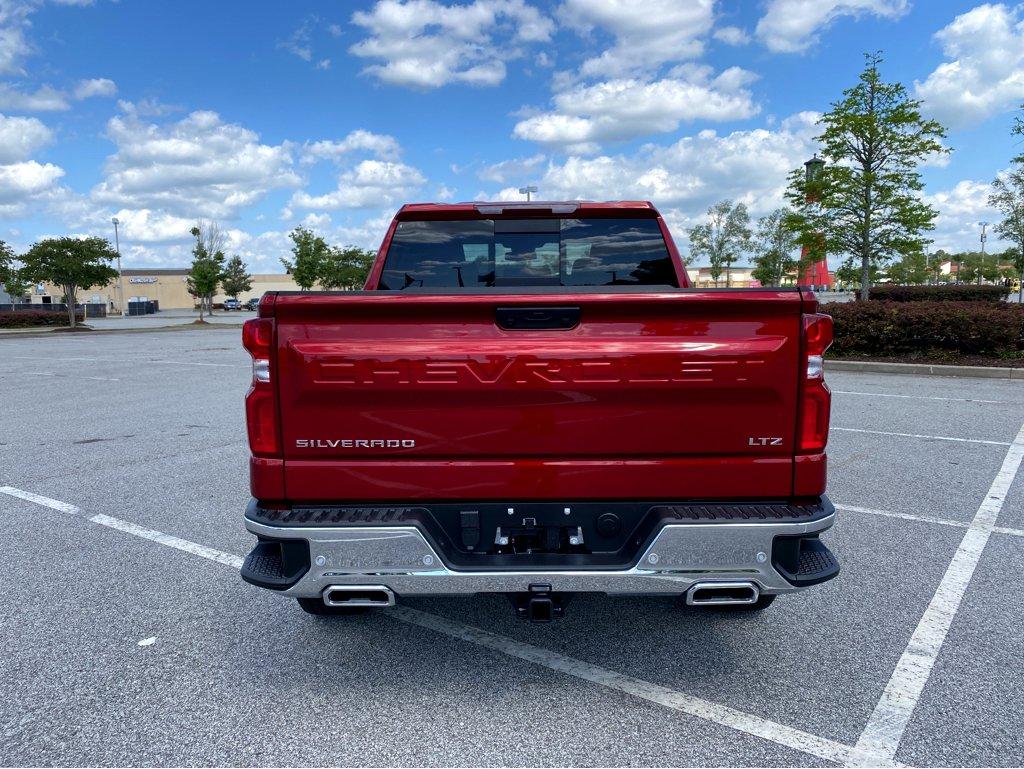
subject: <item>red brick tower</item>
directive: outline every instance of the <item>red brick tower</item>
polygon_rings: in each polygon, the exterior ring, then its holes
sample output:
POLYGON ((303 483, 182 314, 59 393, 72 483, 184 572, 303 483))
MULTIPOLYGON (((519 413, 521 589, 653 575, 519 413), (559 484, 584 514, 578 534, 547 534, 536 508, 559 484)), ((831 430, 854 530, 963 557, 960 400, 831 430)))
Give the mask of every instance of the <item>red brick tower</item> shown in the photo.
MULTIPOLYGON (((823 254, 821 259, 800 270, 798 278, 798 285, 803 286, 814 287, 819 290, 833 287, 833 280, 828 271, 827 256, 823 254)), ((812 159, 805 163, 806 173, 806 180, 809 182, 815 179, 821 172, 825 164, 816 154, 812 159)), ((801 261, 806 256, 808 248, 804 246, 801 253, 801 261)), ((812 203, 812 197, 808 194, 807 201, 812 203)))

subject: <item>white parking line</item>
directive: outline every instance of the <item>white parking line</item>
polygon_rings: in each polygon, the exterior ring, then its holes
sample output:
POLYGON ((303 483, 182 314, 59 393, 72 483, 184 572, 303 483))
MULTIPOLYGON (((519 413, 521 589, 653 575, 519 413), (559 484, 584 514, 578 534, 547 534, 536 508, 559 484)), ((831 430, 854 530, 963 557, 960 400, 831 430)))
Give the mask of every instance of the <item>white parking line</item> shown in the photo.
POLYGON ((1011 442, 955 437, 904 433, 855 428, 831 427, 832 431, 874 434, 901 437, 970 443, 1003 446, 1010 446, 1011 442))
MULTIPOLYGON (((396 607, 385 612, 386 617, 425 628, 636 697, 661 706, 730 728, 827 761, 843 763, 853 755, 853 747, 775 722, 591 664, 553 651, 533 646, 471 626, 407 607, 396 607)), ((96 514, 86 520, 237 569, 241 567, 243 558, 103 514, 96 514)), ((4 485, 0 492, 67 513, 79 513, 77 506, 4 485)))
POLYGON ((158 363, 193 366, 216 367, 240 367, 249 368, 251 364, 247 363, 219 363, 199 362, 181 361, 161 359, 144 361, 148 363, 158 363))
MULTIPOLYGON (((949 519, 919 515, 847 505, 835 504, 836 509, 841 511, 859 513, 909 520, 962 528, 969 528, 971 523, 949 519)), ((1024 537, 1024 529, 1020 529, 996 526, 992 528, 993 533, 1004 534, 1013 536, 1024 537)))
POLYGON ((874 397, 926 400, 960 402, 967 402, 989 404, 1006 404, 1004 401, 969 398, 959 398, 935 396, 929 396, 896 394, 875 392, 853 391, 830 390, 834 394, 874 397))
MULTIPOLYGON (((91 522, 145 539, 229 566, 237 569, 241 567, 243 559, 237 556, 154 530, 104 514, 98 514, 87 518, 91 522)), ((76 506, 47 497, 8 486, 2 486, 0 492, 18 498, 68 514, 78 514, 82 511, 76 506)))
POLYGON ((0 492, 27 501, 47 507, 65 513, 72 514, 76 514, 80 512, 78 507, 64 502, 30 492, 7 486, 1 486, 0 492))
MULTIPOLYGON (((158 363, 176 365, 217 367, 240 367, 249 368, 250 363, 221 363, 185 361, 166 359, 152 359, 141 357, 124 358, 94 357, 62 357, 61 361, 98 362, 116 363, 145 364, 158 363)), ((9 356, 14 359, 38 360, 38 356, 9 356)))
POLYGON ((896 512, 855 506, 836 504, 836 509, 841 511, 867 514, 936 524, 967 528, 970 524, 963 522, 941 518, 896 512))
POLYGON ((18 378, 32 376, 47 376, 59 378, 65 378, 77 380, 110 381, 122 381, 117 378, 102 377, 81 375, 66 374, 55 372, 30 372, 18 371, 0 376, 8 376, 18 378))
POLYGON ((386 616, 490 649, 651 702, 658 705, 725 726, 828 761, 843 763, 852 752, 848 746, 787 726, 601 667, 549 650, 527 644, 468 625, 407 607, 397 607, 388 611, 386 616))
POLYGON ((873 765, 893 761, 901 740, 927 682, 986 544, 994 529, 996 521, 1009 490, 1024 458, 1024 425, 1022 425, 989 489, 897 665, 856 746, 849 764, 858 766, 873 765))
POLYGON ((141 538, 151 541, 238 569, 242 567, 243 559, 235 555, 214 549, 155 530, 149 529, 130 522, 102 514, 97 514, 88 518, 89 521, 141 538))

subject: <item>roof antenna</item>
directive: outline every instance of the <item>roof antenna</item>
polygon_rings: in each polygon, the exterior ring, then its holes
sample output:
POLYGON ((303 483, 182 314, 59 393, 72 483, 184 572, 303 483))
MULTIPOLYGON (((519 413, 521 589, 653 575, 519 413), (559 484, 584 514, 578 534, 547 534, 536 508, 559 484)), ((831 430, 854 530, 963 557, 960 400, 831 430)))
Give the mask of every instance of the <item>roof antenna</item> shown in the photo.
POLYGON ((527 185, 529 186, 520 187, 518 191, 521 194, 525 194, 527 202, 531 202, 531 193, 535 193, 538 191, 538 187, 534 185, 527 185))

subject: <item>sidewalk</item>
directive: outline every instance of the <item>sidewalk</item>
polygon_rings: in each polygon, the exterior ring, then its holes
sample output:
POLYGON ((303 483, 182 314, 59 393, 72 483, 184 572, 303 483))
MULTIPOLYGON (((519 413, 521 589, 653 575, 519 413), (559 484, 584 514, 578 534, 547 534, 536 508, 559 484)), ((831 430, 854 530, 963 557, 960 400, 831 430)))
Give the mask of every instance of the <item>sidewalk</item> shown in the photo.
MULTIPOLYGON (((90 318, 84 323, 95 331, 109 332, 124 331, 153 331, 177 327, 190 328, 198 318, 198 312, 186 310, 170 310, 144 316, 113 316, 105 318, 90 318)), ((255 316, 253 312, 227 312, 219 311, 213 316, 207 314, 204 318, 210 325, 227 328, 240 328, 244 321, 255 316)), ((68 333, 58 329, 66 327, 32 327, 24 328, 0 329, 0 337, 23 335, 60 335, 68 333)))
MULTIPOLYGON (((166 310, 150 315, 121 317, 116 315, 105 318, 91 318, 87 320, 86 324, 97 330, 142 329, 191 324, 200 317, 197 311, 191 310, 166 310)), ((243 311, 239 312, 230 312, 218 311, 213 315, 206 314, 204 320, 213 324, 232 326, 239 326, 246 320, 255 316, 254 312, 243 311)))

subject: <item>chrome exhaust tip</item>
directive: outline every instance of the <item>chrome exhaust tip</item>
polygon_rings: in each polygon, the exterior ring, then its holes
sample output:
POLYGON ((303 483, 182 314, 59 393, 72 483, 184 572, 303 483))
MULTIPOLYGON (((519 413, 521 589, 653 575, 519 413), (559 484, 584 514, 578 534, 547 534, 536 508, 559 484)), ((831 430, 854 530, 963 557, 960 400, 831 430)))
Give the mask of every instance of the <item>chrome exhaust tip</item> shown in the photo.
POLYGON ((325 588, 323 592, 323 600, 326 605, 332 607, 387 607, 394 606, 396 602, 394 593, 390 588, 380 585, 332 585, 325 588))
POLYGON ((760 589, 754 582, 699 582, 692 585, 686 593, 686 604, 693 606, 740 605, 748 605, 756 603, 760 596, 760 589))

